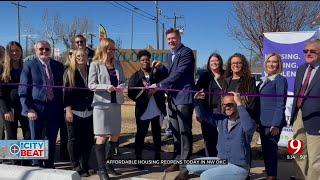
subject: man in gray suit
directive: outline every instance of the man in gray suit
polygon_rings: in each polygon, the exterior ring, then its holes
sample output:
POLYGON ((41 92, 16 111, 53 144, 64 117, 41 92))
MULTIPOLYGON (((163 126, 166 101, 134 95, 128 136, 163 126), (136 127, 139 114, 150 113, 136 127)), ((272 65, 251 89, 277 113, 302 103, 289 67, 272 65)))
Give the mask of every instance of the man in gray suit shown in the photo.
MULTIPOLYGON (((315 98, 295 98, 293 104, 291 119, 291 124, 293 124, 294 138, 303 142, 305 155, 308 155, 304 158, 296 158, 296 163, 299 167, 296 172, 298 172, 299 179, 317 180, 320 176, 320 170, 317 169, 320 163, 320 106, 319 99, 315 98)), ((294 92, 295 95, 306 96, 320 96, 320 71, 319 67, 320 63, 320 40, 315 40, 308 42, 304 50, 305 58, 306 63, 300 66, 297 72, 295 81, 294 92)))
MULTIPOLYGON (((166 34, 167 36, 167 43, 171 50, 172 56, 171 60, 172 62, 169 68, 169 73, 168 77, 161 81, 160 83, 151 85, 150 88, 178 89, 180 91, 168 91, 168 101, 169 113, 170 120, 172 124, 172 128, 175 148, 177 152, 176 160, 184 160, 189 159, 192 153, 192 124, 193 102, 193 94, 189 91, 194 89, 195 85, 194 77, 195 65, 195 59, 192 50, 181 43, 181 37, 179 31, 172 28, 167 30, 166 34)), ((164 172, 170 172, 179 170, 179 166, 175 164, 167 168, 164 172)), ((185 165, 180 165, 180 173, 187 173, 185 165)))

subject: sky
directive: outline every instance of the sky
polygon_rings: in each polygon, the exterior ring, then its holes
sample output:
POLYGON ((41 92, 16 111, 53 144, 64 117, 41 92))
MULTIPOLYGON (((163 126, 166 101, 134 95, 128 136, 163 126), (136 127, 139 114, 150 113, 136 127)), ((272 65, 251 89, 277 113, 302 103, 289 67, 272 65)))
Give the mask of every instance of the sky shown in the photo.
MULTIPOLYGON (((217 2, 203 1, 158 1, 158 6, 162 13, 158 19, 165 24, 165 29, 173 27, 173 20, 166 17, 173 17, 175 13, 178 16, 183 16, 185 17, 177 20, 177 26, 184 26, 184 32, 182 35, 182 43, 192 49, 197 51, 197 66, 201 67, 205 65, 210 54, 215 51, 220 53, 225 62, 229 56, 236 52, 242 53, 248 57, 250 53, 241 46, 230 34, 227 28, 227 21, 233 11, 232 2, 226 1, 217 2)), ((25 24, 28 24, 38 31, 31 35, 35 39, 40 38, 43 27, 42 17, 45 9, 51 14, 58 12, 65 23, 71 23, 73 17, 88 16, 92 21, 92 32, 98 36, 98 28, 100 23, 106 28, 108 36, 114 40, 120 38, 122 42, 122 48, 127 49, 131 48, 132 13, 114 2, 106 1, 69 1, 58 1, 54 2, 44 1, 20 1, 20 4, 28 8, 20 8, 21 32, 21 45, 25 48, 25 24)), ((133 24, 133 49, 141 49, 146 48, 149 44, 156 49, 156 25, 154 21, 134 13, 133 24)), ((1 21, 0 36, 0 45, 5 45, 10 41, 14 40, 18 41, 17 8, 9 1, 2 1, 0 4, 0 17, 1 21)), ((148 16, 147 14, 155 15, 155 1, 128 1, 129 3, 146 12, 139 12, 148 16)), ((162 46, 162 27, 159 23, 159 41, 160 49, 162 46)), ((95 48, 98 43, 98 38, 95 37, 93 43, 95 48)), ((116 2, 133 9, 123 1, 116 2)), ((58 42, 58 47, 65 51, 63 44, 58 42)), ((169 48, 165 40, 165 49, 169 48)))

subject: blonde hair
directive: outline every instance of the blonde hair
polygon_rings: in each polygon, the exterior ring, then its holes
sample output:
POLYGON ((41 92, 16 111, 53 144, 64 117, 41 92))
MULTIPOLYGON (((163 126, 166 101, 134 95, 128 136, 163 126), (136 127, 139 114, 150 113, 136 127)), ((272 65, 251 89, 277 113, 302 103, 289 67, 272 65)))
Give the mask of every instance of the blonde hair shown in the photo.
MULTIPOLYGON (((95 56, 93 58, 94 61, 99 61, 99 63, 104 64, 105 64, 107 60, 108 61, 107 53, 107 49, 110 45, 114 45, 115 47, 115 42, 111 39, 109 38, 105 38, 107 39, 102 39, 100 42, 99 46, 96 48, 95 52, 95 56)), ((115 61, 113 57, 110 62, 111 65, 114 65, 114 61, 115 61)))
POLYGON ((70 48, 68 51, 67 55, 66 56, 65 66, 68 67, 70 64, 70 54, 68 53, 72 52, 71 58, 73 55, 74 57, 75 50, 77 49, 70 48))
MULTIPOLYGON (((278 74, 282 73, 283 69, 283 63, 280 55, 276 53, 272 53, 268 55, 265 60, 264 65, 265 70, 267 69, 266 66, 267 62, 269 59, 270 58, 273 56, 275 56, 278 62, 278 68, 276 72, 276 74, 278 74)), ((267 72, 266 70, 267 75, 271 75, 267 72)))
POLYGON ((66 75, 64 79, 64 84, 66 85, 67 81, 68 82, 70 87, 74 87, 75 85, 75 73, 77 69, 76 55, 79 53, 83 53, 86 57, 87 59, 87 55, 84 49, 76 49, 78 50, 73 50, 73 53, 71 59, 69 59, 69 65, 67 70, 66 75))
POLYGON ((9 42, 7 46, 6 46, 4 62, 3 63, 3 72, 1 76, 1 80, 6 83, 8 83, 9 82, 11 78, 12 62, 10 56, 10 51, 12 46, 17 46, 21 51, 21 56, 19 60, 19 67, 22 67, 23 62, 22 59, 22 55, 23 53, 21 45, 17 42, 16 41, 13 41, 9 42))

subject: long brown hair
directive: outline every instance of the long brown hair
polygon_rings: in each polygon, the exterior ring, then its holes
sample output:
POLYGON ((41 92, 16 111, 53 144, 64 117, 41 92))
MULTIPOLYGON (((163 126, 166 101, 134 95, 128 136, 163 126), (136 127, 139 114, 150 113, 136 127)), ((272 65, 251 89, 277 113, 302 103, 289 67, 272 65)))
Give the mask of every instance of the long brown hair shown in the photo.
POLYGON ((83 53, 86 57, 87 59, 87 54, 85 50, 81 49, 76 49, 78 50, 74 50, 71 58, 69 64, 64 80, 64 84, 69 83, 70 88, 75 86, 75 75, 77 68, 76 55, 79 53, 83 53))
POLYGON ((249 92, 250 88, 251 81, 252 81, 251 77, 251 73, 250 69, 249 64, 246 58, 243 54, 237 53, 236 53, 229 57, 227 64, 225 73, 225 77, 227 78, 231 77, 232 79, 233 73, 231 69, 231 62, 232 58, 237 57, 241 60, 242 64, 242 74, 240 78, 242 82, 242 83, 239 84, 238 92, 241 93, 245 93, 249 92))
POLYGON ((220 55, 220 54, 213 52, 215 53, 212 53, 209 57, 207 61, 207 71, 210 72, 211 75, 212 73, 210 65, 210 60, 212 57, 216 57, 218 59, 219 63, 219 72, 221 76, 220 78, 223 76, 225 71, 224 72, 223 65, 223 60, 221 56, 220 55))
POLYGON ((19 67, 22 67, 23 62, 22 58, 23 52, 21 45, 18 42, 14 41, 10 41, 6 47, 5 54, 5 56, 3 64, 3 72, 1 76, 1 80, 6 83, 10 81, 10 77, 12 68, 12 61, 10 55, 10 51, 12 47, 13 46, 17 46, 21 51, 21 57, 19 59, 19 67))

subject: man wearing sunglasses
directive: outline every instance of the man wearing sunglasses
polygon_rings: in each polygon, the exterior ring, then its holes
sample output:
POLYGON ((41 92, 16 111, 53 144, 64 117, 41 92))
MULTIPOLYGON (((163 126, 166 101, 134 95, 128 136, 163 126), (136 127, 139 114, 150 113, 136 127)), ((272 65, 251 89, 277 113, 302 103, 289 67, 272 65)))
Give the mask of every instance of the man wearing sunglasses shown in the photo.
POLYGON ((62 88, 53 88, 53 86, 63 86, 63 77, 64 69, 63 64, 55 60, 51 59, 50 55, 51 49, 50 44, 46 41, 38 41, 34 46, 36 55, 34 58, 24 62, 20 78, 20 84, 27 84, 19 86, 19 95, 22 108, 22 115, 27 116, 29 120, 29 125, 31 133, 31 140, 42 140, 46 138, 48 139, 49 147, 49 159, 44 161, 40 160, 33 160, 33 166, 38 166, 48 168, 54 168, 54 158, 56 141, 59 125, 63 120, 63 107, 62 88))
POLYGON ((94 51, 90 48, 86 46, 86 39, 83 35, 79 34, 75 36, 74 43, 74 47, 77 49, 85 49, 86 52, 88 56, 88 63, 90 64, 94 55, 94 51))
MULTIPOLYGON (((320 177, 320 106, 319 99, 315 98, 299 97, 294 99, 293 105, 292 107, 291 124, 293 124, 293 131, 294 133, 293 138, 302 142, 304 155, 305 158, 295 158, 295 165, 297 178, 300 179, 315 180, 320 177)), ((320 39, 308 42, 303 52, 304 52, 305 64, 301 65, 297 70, 294 88, 294 94, 297 96, 320 96, 320 72, 319 68, 320 62, 320 39)))
MULTIPOLYGON (((218 142, 217 147, 218 153, 217 157, 210 157, 198 158, 201 159, 221 159, 226 160, 229 162, 224 165, 187 165, 187 170, 195 174, 200 175, 200 180, 223 179, 227 180, 232 179, 245 180, 248 176, 250 165, 250 145, 254 132, 256 128, 256 123, 250 116, 244 106, 241 102, 240 93, 230 92, 230 94, 223 97, 222 103, 223 107, 224 114, 214 113, 212 115, 212 120, 214 120, 217 126, 218 132, 218 142)), ((175 179, 182 180, 188 179, 188 174, 181 174, 175 179)), ((195 96, 199 96, 201 94, 197 92, 195 96)))

